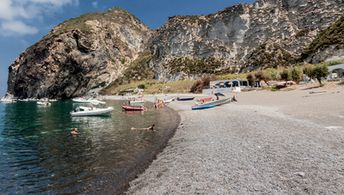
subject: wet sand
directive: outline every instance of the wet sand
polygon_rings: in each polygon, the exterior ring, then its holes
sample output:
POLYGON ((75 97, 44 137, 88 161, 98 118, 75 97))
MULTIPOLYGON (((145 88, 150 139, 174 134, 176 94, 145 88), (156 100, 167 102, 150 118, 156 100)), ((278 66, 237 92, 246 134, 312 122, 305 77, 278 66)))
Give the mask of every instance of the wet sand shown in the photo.
POLYGON ((130 187, 126 194, 258 194, 264 193, 275 194, 324 194, 344 194, 344 90, 340 86, 328 89, 324 88, 316 89, 273 92, 265 91, 257 91, 241 93, 237 95, 238 102, 207 110, 191 111, 191 102, 174 102, 169 105, 181 114, 181 123, 174 136, 169 142, 167 146, 158 156, 144 173, 130 183, 130 187))

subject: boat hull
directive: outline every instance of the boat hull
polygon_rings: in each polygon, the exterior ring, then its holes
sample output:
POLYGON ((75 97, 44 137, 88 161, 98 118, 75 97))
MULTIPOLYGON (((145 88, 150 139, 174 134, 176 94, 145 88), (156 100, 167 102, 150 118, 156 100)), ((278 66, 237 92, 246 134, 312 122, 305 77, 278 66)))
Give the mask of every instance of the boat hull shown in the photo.
POLYGON ((103 116, 110 115, 112 113, 113 109, 112 107, 108 107, 108 108, 99 109, 83 111, 73 112, 70 113, 72 117, 76 117, 91 116, 103 116))
POLYGON ((231 100, 231 98, 225 98, 227 99, 217 100, 213 101, 202 104, 196 105, 192 107, 192 110, 200 110, 207 109, 222 105, 230 102, 231 100))
POLYGON ((178 97, 177 100, 178 101, 190 101, 194 100, 195 97, 181 97, 183 98, 178 97))
POLYGON ((145 109, 145 107, 143 106, 122 106, 122 109, 125 111, 144 111, 145 109))

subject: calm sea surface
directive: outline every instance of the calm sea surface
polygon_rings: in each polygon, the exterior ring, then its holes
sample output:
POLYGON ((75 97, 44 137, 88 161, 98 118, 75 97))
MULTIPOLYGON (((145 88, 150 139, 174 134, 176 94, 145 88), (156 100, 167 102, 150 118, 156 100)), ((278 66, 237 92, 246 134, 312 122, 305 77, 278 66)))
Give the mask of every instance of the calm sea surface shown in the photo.
POLYGON ((147 111, 143 113, 126 113, 121 110, 122 101, 108 101, 107 105, 115 108, 111 117, 94 117, 72 118, 68 113, 76 106, 71 102, 55 102, 49 107, 38 107, 35 102, 21 102, 10 104, 0 104, 0 194, 28 194, 32 193, 51 194, 64 194, 91 193, 98 192, 104 194, 113 194, 125 189, 127 182, 146 167, 150 161, 162 148, 173 133, 179 120, 178 114, 168 108, 156 111, 150 104, 147 111), (133 127, 147 127, 154 123, 159 131, 154 132, 129 130, 133 127), (76 137, 70 136, 70 130, 73 126, 79 129, 80 135, 76 137))

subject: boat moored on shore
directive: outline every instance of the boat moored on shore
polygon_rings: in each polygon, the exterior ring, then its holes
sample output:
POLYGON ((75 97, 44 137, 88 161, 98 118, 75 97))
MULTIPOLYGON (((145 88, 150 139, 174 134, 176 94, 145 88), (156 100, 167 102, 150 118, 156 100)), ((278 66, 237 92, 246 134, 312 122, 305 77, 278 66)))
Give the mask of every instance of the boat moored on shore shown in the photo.
POLYGON ((179 97, 178 96, 177 101, 190 101, 194 100, 195 97, 179 97))

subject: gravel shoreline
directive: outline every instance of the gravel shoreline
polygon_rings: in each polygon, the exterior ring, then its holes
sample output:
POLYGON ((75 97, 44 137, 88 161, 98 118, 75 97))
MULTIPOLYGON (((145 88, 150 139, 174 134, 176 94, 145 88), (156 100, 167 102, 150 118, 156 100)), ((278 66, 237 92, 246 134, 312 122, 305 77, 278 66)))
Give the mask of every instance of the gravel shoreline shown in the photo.
POLYGON ((339 93, 327 92, 328 97, 339 102, 329 101, 321 96, 314 106, 310 100, 303 97, 309 92, 298 90, 294 92, 281 92, 272 95, 267 92, 255 92, 238 94, 239 103, 233 103, 209 110, 195 111, 190 110, 191 103, 173 102, 170 106, 181 114, 181 124, 163 152, 159 154, 147 170, 136 179, 131 182, 127 194, 267 194, 323 194, 344 193, 344 124, 341 115, 344 111, 343 92, 339 93), (327 105, 333 105, 339 110, 326 110, 327 105), (317 113, 316 106, 324 109, 322 112, 317 113), (262 98, 257 102, 251 101, 255 98, 262 98), (334 116, 338 118, 328 117, 330 112, 334 116), (324 123, 320 119, 324 119, 324 123))

